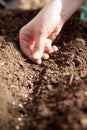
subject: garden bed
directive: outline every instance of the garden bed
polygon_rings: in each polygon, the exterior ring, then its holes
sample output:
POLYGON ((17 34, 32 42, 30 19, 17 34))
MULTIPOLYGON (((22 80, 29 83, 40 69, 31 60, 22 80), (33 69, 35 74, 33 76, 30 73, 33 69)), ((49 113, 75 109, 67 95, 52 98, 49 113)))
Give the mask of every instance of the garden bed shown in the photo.
POLYGON ((78 12, 69 19, 58 36, 54 42, 58 46, 59 50, 57 53, 51 55, 49 60, 45 61, 40 65, 36 65, 25 56, 23 54, 20 49, 18 35, 20 28, 34 17, 39 11, 39 9, 37 10, 24 11, 18 10, 0 10, 0 130, 87 130, 87 26, 85 29, 83 22, 79 18, 79 14, 78 12))

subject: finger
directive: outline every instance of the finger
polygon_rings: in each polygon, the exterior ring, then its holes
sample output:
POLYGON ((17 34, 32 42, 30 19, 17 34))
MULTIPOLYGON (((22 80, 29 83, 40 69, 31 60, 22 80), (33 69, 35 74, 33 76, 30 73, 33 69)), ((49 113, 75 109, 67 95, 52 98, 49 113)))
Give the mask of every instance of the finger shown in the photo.
POLYGON ((43 60, 45 60, 49 59, 49 55, 46 53, 44 53, 42 57, 43 60))
MULTIPOLYGON (((41 59, 35 60, 37 59, 33 59, 32 54, 32 50, 28 47, 27 46, 25 47, 21 46, 21 48, 24 54, 31 60, 37 64, 41 64, 42 60, 41 59)), ((25 43, 25 42, 24 41, 24 43, 25 43)), ((23 44, 22 43, 22 45, 23 45, 23 44)))
POLYGON ((32 52, 33 59, 41 59, 43 55, 44 51, 45 43, 46 38, 45 37, 41 35, 41 36, 38 37, 40 38, 37 38, 34 46, 33 53, 32 52))
POLYGON ((58 47, 54 45, 52 47, 54 51, 54 52, 58 51, 58 47))
POLYGON ((54 51, 54 49, 52 47, 52 40, 48 39, 46 39, 44 52, 45 52, 49 54, 53 53, 54 51))
POLYGON ((20 44, 21 49, 26 56, 33 61, 38 64, 41 64, 42 60, 41 62, 41 59, 36 60, 34 58, 33 60, 32 54, 32 50, 34 45, 34 41, 32 37, 31 38, 31 34, 29 35, 28 33, 28 35, 23 32, 20 32, 19 36, 20 44))
POLYGON ((41 64, 42 62, 42 60, 40 59, 36 59, 38 60, 33 59, 32 61, 33 61, 37 64, 41 64))

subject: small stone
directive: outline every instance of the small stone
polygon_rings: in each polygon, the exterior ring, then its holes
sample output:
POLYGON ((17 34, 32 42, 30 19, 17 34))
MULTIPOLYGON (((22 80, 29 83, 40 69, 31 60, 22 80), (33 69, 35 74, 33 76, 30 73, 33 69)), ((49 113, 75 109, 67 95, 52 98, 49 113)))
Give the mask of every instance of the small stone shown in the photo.
POLYGON ((3 61, 0 65, 3 66, 4 66, 5 63, 3 61))
POLYGON ((47 88, 50 90, 48 91, 53 91, 53 86, 49 84, 48 86, 47 84, 47 88))
POLYGON ((32 94, 33 92, 32 88, 31 90, 30 88, 29 93, 32 94))
POLYGON ((18 106, 21 108, 23 108, 23 104, 22 106, 21 102, 18 106))
POLYGON ((83 118, 81 119, 81 123, 85 129, 86 127, 87 129, 87 118, 83 118))
POLYGON ((20 130, 20 126, 16 125, 16 130, 20 130))
POLYGON ((34 99, 30 97, 29 100, 32 101, 34 99))
POLYGON ((15 106, 15 102, 12 102, 12 105, 15 106))
POLYGON ((87 97, 87 91, 84 91, 85 96, 87 97))
POLYGON ((71 85, 74 77, 74 75, 72 75, 70 76, 69 85, 71 85))
POLYGON ((26 102, 22 103, 25 105, 28 103, 26 102))
POLYGON ((18 117, 18 121, 21 122, 22 120, 22 118, 20 117, 18 117))
POLYGON ((51 77, 51 82, 55 84, 57 83, 57 80, 53 77, 51 77))
POLYGON ((28 98, 28 95, 26 94, 23 96, 26 98, 28 98))

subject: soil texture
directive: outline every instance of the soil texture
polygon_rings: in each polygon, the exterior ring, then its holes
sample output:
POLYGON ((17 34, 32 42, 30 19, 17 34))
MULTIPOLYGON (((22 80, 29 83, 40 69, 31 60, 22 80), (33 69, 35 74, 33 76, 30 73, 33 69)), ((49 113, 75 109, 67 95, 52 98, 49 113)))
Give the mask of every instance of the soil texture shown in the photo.
POLYGON ((87 22, 85 25, 79 18, 79 14, 78 12, 71 17, 64 26, 62 30, 56 39, 53 44, 57 44, 59 51, 51 55, 49 60, 45 61, 40 65, 36 65, 25 56, 23 54, 20 49, 18 35, 20 28, 32 19, 40 10, 36 10, 23 11, 19 10, 0 10, 0 130, 87 130, 87 26, 87 22))

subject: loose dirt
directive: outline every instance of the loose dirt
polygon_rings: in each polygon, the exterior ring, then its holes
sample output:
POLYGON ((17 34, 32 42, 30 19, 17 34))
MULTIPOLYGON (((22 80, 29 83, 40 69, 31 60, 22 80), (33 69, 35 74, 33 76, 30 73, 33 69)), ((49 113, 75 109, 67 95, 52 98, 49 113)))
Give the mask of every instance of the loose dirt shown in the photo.
POLYGON ((25 56, 23 54, 20 49, 18 35, 20 28, 34 17, 40 10, 21 11, 13 10, 14 11, 8 10, 0 10, 0 130, 87 130, 87 25, 85 28, 83 22, 79 18, 79 13, 77 13, 70 18, 67 22, 58 36, 54 42, 58 46, 59 50, 57 53, 51 55, 49 60, 45 61, 40 65, 36 65, 25 56))

